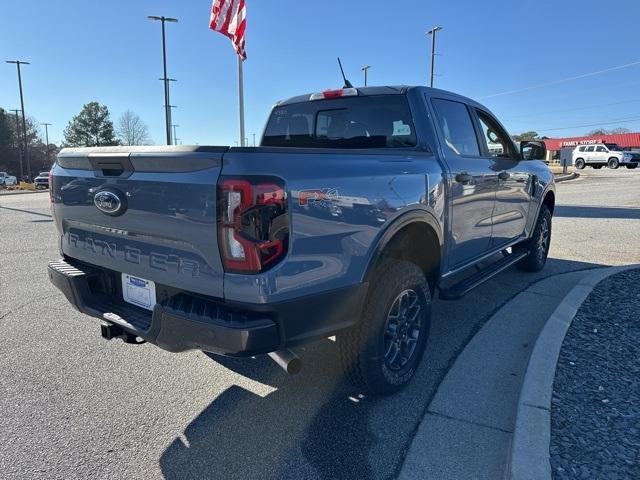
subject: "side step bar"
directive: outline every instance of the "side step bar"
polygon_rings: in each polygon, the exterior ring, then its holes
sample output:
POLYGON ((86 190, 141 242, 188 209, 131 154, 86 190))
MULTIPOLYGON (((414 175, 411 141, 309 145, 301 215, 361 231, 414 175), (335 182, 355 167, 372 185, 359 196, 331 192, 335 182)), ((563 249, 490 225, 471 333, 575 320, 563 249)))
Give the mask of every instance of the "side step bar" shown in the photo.
POLYGON ((529 251, 525 250, 520 250, 510 254, 499 260, 480 270, 476 273, 456 284, 445 289, 440 290, 439 298, 445 300, 455 300, 459 299, 474 289, 492 278, 499 273, 513 265, 529 255, 529 251))

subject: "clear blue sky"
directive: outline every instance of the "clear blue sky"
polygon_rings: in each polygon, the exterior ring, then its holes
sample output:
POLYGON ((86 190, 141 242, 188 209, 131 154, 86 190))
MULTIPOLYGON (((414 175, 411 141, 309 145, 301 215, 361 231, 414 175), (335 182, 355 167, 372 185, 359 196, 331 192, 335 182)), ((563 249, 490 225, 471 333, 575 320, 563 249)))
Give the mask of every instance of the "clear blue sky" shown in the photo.
MULTIPOLYGON (((627 0, 594 1, 507 0, 503 1, 385 0, 349 1, 247 0, 248 22, 246 75, 247 135, 260 134, 270 106, 279 99, 341 85, 335 59, 339 54, 354 85, 362 83, 361 65, 370 64, 370 84, 426 84, 429 66, 429 41, 424 32, 434 24, 445 27, 438 37, 437 86, 476 98, 528 87, 640 61, 640 3, 627 0)), ((3 0, 0 36, 0 60, 19 58, 33 63, 23 69, 26 111, 41 122, 51 122, 50 140, 59 143, 65 126, 86 102, 96 100, 108 106, 115 121, 127 108, 137 112, 148 124, 154 142, 163 143, 164 131, 161 49, 159 23, 146 20, 147 15, 178 16, 179 24, 167 24, 169 75, 179 80, 172 87, 172 103, 178 106, 173 121, 180 125, 178 136, 184 143, 231 144, 237 139, 237 88, 235 55, 227 38, 208 30, 209 0, 134 0, 86 1, 3 0)), ((499 116, 512 133, 533 129, 552 137, 579 134, 596 127, 588 126, 558 130, 549 129, 614 122, 604 128, 625 127, 640 131, 640 64, 631 67, 550 86, 481 100, 499 116)), ((0 106, 9 109, 19 108, 15 66, 2 63, 0 67, 0 106)))

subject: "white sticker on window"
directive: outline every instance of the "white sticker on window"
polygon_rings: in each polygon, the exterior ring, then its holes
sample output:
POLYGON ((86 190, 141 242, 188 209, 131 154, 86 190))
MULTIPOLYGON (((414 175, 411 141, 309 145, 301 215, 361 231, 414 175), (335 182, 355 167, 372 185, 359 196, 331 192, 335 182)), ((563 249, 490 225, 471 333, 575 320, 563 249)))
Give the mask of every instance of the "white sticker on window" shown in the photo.
POLYGON ((402 136, 411 135, 411 128, 410 126, 405 124, 402 120, 398 120, 400 121, 394 121, 393 124, 393 132, 392 136, 402 136))

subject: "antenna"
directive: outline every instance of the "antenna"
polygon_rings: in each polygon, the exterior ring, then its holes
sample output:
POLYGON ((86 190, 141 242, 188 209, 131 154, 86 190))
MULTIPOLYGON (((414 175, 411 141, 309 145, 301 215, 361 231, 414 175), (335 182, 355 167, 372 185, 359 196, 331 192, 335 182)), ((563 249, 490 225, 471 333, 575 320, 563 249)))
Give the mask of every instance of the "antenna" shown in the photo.
POLYGON ((344 87, 342 88, 354 88, 350 81, 346 78, 342 65, 340 58, 339 57, 337 58, 341 72, 344 82, 344 87))

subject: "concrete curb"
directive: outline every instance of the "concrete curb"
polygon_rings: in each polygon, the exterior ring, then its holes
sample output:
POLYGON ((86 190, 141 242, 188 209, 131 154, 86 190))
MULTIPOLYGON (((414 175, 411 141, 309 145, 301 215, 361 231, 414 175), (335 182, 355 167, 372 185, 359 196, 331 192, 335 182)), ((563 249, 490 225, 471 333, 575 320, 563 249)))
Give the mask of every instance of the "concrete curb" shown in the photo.
POLYGON ((549 450, 551 434, 551 400, 557 362, 565 336, 578 310, 599 282, 610 276, 627 270, 640 268, 640 264, 601 269, 585 277, 573 288, 548 319, 536 342, 529 361, 521 390, 507 473, 506 477, 512 480, 532 480, 551 479, 551 471, 549 450))
POLYGON ((578 178, 580 175, 576 172, 572 172, 571 174, 563 175, 559 175, 555 176, 555 181, 556 183, 561 182, 572 180, 578 178))

